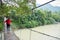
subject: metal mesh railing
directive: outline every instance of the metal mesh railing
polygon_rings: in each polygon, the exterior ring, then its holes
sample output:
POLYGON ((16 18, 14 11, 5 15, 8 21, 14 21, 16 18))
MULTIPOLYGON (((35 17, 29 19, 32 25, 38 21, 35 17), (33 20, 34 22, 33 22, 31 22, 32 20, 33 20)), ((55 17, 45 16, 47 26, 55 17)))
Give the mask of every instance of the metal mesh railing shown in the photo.
POLYGON ((20 40, 60 40, 60 38, 58 37, 57 37, 50 35, 40 32, 36 31, 37 30, 27 29, 21 29, 17 31, 15 31, 15 33, 20 40))
MULTIPOLYGON (((53 39, 54 40, 55 39, 56 40, 60 40, 60 38, 58 37, 57 37, 50 35, 40 32, 30 29, 29 30, 33 32, 38 33, 46 37, 46 35, 49 39, 49 37, 53 39)), ((30 35, 31 35, 31 34, 30 33, 30 35)))

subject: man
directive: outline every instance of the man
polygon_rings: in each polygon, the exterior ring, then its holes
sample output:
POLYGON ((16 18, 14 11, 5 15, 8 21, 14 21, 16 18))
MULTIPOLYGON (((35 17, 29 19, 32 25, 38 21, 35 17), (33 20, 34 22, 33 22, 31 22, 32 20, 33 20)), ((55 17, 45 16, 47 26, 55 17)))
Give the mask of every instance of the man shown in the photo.
POLYGON ((6 22, 5 20, 7 27, 7 31, 10 31, 10 26, 11 22, 10 18, 7 18, 6 22))

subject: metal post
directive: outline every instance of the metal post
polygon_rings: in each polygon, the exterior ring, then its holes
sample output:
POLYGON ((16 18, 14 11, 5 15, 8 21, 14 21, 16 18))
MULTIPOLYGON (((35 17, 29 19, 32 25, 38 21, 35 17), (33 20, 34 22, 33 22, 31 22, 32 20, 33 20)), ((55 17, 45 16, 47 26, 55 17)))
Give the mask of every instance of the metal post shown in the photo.
POLYGON ((30 32, 29 40, 31 40, 31 29, 30 32))
POLYGON ((4 33, 3 31, 1 36, 2 40, 4 40, 4 33))
POLYGON ((21 29, 20 32, 20 38, 19 39, 21 40, 21 29))
POLYGON ((0 35, 0 40, 4 40, 4 34, 1 30, 0 35))

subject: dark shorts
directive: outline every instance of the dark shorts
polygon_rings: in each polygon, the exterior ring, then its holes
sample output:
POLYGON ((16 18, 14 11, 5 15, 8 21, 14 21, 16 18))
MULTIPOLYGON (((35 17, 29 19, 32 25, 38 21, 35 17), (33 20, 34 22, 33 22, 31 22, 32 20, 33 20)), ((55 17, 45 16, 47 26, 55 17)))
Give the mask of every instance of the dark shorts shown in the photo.
POLYGON ((7 24, 7 31, 10 31, 10 24, 7 24))

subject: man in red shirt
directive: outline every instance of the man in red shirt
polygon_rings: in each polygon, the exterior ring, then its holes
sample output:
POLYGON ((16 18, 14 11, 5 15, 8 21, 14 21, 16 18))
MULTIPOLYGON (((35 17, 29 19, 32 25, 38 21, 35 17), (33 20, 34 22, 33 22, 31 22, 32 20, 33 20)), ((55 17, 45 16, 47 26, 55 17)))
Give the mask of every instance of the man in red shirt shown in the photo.
POLYGON ((5 22, 6 22, 8 32, 9 30, 10 32, 10 27, 11 21, 9 17, 5 22))

